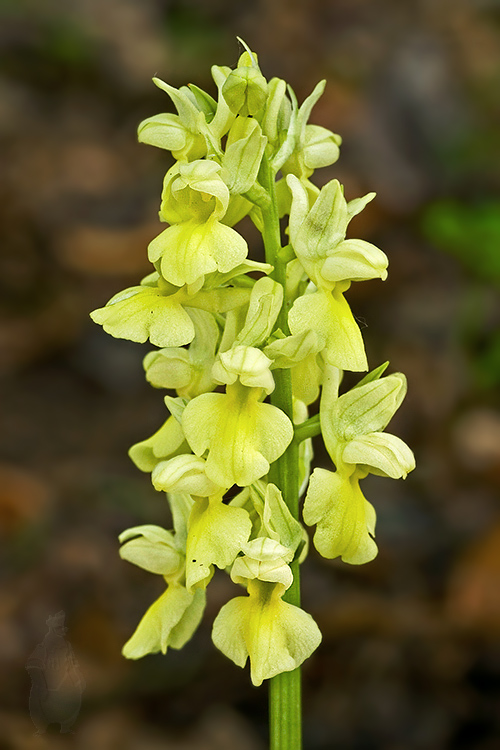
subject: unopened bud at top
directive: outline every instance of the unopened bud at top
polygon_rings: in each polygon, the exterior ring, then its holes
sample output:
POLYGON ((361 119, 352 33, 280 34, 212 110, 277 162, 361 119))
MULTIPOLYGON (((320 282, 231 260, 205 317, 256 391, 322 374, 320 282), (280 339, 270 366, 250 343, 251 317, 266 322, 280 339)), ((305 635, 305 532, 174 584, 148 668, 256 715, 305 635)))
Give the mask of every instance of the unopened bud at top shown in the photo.
POLYGON ((222 88, 222 94, 232 112, 243 116, 256 115, 264 107, 267 97, 267 81, 261 73, 255 60, 246 51, 240 58, 237 68, 230 72, 222 88))

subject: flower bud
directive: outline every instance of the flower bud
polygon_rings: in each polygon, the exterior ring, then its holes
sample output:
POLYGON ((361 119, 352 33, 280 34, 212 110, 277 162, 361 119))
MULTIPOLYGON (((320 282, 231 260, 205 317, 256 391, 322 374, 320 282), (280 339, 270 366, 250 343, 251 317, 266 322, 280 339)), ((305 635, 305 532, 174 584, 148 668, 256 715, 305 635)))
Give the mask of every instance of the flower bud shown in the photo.
POLYGON ((303 148, 303 157, 305 166, 309 170, 313 170, 331 165, 338 160, 340 151, 339 150, 342 140, 340 136, 320 126, 307 124, 305 130, 305 134, 303 148))
POLYGON ((278 78, 274 78, 269 81, 268 88, 268 94, 265 111, 261 124, 263 132, 271 143, 275 144, 278 140, 281 133, 287 130, 290 123, 291 113, 291 104, 286 95, 286 82, 278 78))
POLYGON ((222 89, 223 96, 231 110, 234 114, 240 114, 244 116, 255 115, 264 107, 267 96, 267 81, 256 67, 244 67, 237 68, 230 73, 222 89))

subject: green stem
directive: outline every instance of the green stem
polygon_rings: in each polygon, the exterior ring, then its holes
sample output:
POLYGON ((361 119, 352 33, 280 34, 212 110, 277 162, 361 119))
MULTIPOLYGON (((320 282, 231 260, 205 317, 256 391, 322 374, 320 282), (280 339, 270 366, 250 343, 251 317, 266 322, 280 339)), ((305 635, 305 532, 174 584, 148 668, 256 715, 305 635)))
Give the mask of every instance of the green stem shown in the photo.
POLYGON ((295 429, 294 440, 298 443, 321 434, 321 427, 319 414, 317 414, 296 426, 295 429))
MULTIPOLYGON (((301 750, 301 684, 300 667, 292 671, 280 674, 270 680, 269 698, 270 726, 270 750, 301 750)), ((285 288, 286 276, 286 253, 282 252, 280 228, 275 187, 275 175, 272 171, 266 156, 264 156, 259 176, 262 185, 271 199, 267 206, 262 206, 263 228, 262 234, 267 262, 274 266, 273 278, 285 288)), ((271 471, 271 478, 281 491, 284 499, 294 518, 299 519, 298 474, 298 442, 293 440, 286 451, 273 465, 271 471)), ((275 389, 271 395, 271 403, 285 412, 293 422, 293 408, 291 374, 289 369, 276 369, 274 373, 275 389)), ((292 585, 285 593, 282 599, 296 606, 300 606, 300 585, 298 560, 291 563, 293 577, 292 585)), ((288 320, 288 306, 285 300, 277 320, 277 325, 285 335, 289 335, 288 320)))

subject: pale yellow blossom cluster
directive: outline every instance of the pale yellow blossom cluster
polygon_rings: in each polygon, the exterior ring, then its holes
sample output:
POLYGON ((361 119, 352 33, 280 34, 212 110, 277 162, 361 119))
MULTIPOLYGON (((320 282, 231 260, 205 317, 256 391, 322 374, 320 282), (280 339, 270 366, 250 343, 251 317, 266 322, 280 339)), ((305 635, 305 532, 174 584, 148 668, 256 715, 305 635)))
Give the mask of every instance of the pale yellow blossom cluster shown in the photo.
POLYGON ((332 165, 339 157, 340 136, 307 121, 326 84, 320 83, 299 108, 293 91, 280 78, 264 79, 254 53, 246 49, 235 68, 212 67, 217 99, 193 85, 176 89, 156 78, 153 82, 171 98, 177 113, 152 116, 139 125, 139 141, 170 151, 176 161, 165 175, 159 217, 167 226, 148 246, 152 272, 137 285, 117 294, 91 317, 112 335, 156 346, 144 359, 146 378, 153 387, 172 391, 164 397, 168 413, 155 435, 131 447, 130 456, 140 470, 151 473, 153 487, 167 495, 173 521, 173 531, 148 524, 126 530, 121 536, 121 557, 165 579, 165 592, 150 607, 122 651, 129 659, 182 646, 192 637, 203 615, 206 587, 219 567, 247 592, 223 605, 213 624, 214 645, 241 667, 249 657, 253 684, 298 667, 316 648, 322 637, 310 614, 282 598, 293 582, 291 563, 306 556, 308 535, 269 476, 271 465, 280 459, 304 426, 314 423, 307 411, 321 394, 319 426, 336 470, 310 469, 312 454, 310 434, 300 441, 298 475, 304 500, 303 516, 307 525, 316 525, 313 543, 322 555, 358 565, 375 557, 375 510, 362 494, 358 483, 368 472, 403 478, 414 466, 412 453, 400 439, 382 432, 403 399, 407 384, 400 373, 382 378, 379 370, 367 376, 355 389, 338 396, 342 370, 368 370, 362 335, 344 296, 352 282, 387 277, 387 258, 380 249, 362 240, 345 238, 348 224, 374 195, 347 202, 337 179, 319 189, 309 180, 316 168, 332 165), (278 216, 289 215, 289 245, 281 249, 286 265, 286 284, 279 281, 272 264, 249 260, 247 242, 235 227, 247 214, 262 233, 266 232, 266 206, 274 200, 278 216), (293 389, 293 416, 271 403, 279 370, 290 370, 293 389), (262 178, 263 170, 273 175, 273 196, 262 178))

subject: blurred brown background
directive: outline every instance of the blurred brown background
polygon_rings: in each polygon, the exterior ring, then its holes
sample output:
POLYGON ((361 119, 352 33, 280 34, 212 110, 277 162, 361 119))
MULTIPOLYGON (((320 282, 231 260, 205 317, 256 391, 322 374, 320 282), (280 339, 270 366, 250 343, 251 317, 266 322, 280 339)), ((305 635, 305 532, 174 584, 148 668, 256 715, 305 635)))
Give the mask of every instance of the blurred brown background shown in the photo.
MULTIPOLYGON (((120 657, 121 646, 162 587, 159 579, 119 560, 117 534, 139 523, 169 524, 164 502, 126 456, 129 445, 150 435, 164 421, 163 395, 144 384, 141 361, 148 348, 111 338, 90 322, 87 313, 149 271, 145 246, 161 229, 156 218, 163 175, 170 163, 168 154, 136 143, 136 126, 142 118, 170 109, 167 97, 150 83, 154 73, 176 86, 192 81, 214 93, 209 71, 212 63, 234 65, 238 57, 237 33, 258 52, 264 75, 285 77, 302 101, 321 77, 329 84, 311 119, 344 136, 340 162, 316 175, 320 184, 338 176, 349 199, 375 189, 379 196, 353 224, 353 233, 382 247, 390 257, 390 279, 353 286, 348 298, 363 327, 371 366, 390 358, 392 369, 407 373, 410 392, 391 428, 415 449, 418 468, 404 483, 369 477, 363 487, 378 511, 379 558, 360 568, 322 560, 313 552, 303 568, 304 607, 314 615, 324 635, 323 644, 304 669, 304 750, 494 750, 500 747, 500 302, 500 147, 500 5, 498 0, 325 0, 236 3, 225 0, 1 0, 0 134, 2 150, 0 181, 0 380, 1 384, 0 429, 0 749, 256 750, 266 747, 267 691, 251 687, 248 675, 219 654, 210 643, 210 625, 220 605, 237 590, 222 573, 213 579, 204 625, 184 650, 129 663, 120 657), (46 633, 46 618, 64 609, 68 635, 87 683, 74 735, 62 737, 52 727, 45 739, 35 738, 28 710, 30 680, 24 663, 46 633)), ((326 461, 318 445, 317 462, 326 461)))

